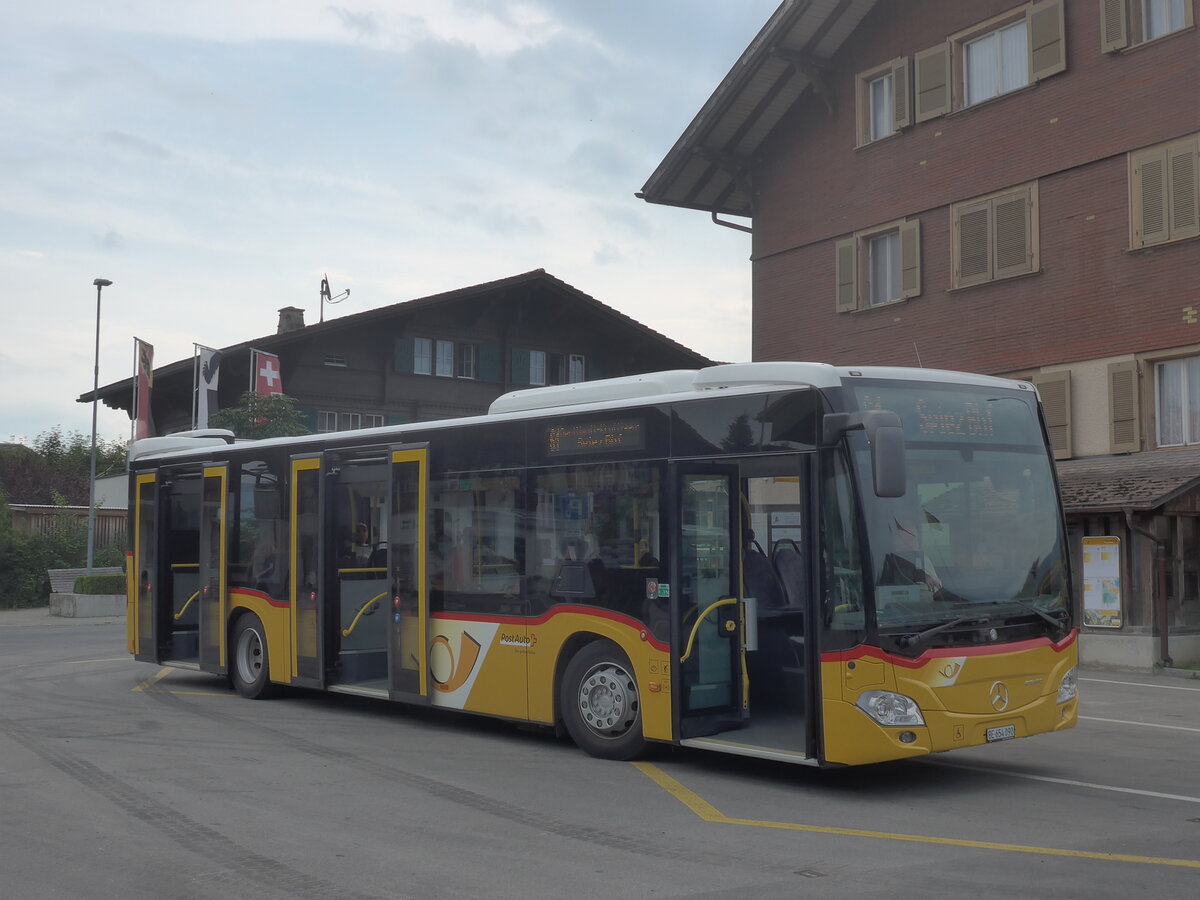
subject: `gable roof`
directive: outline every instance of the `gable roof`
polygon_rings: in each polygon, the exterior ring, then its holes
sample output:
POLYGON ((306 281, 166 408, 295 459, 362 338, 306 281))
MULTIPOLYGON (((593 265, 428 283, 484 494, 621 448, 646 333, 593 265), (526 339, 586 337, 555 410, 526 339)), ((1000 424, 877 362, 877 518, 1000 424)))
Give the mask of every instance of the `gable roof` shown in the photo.
POLYGON ((825 80, 830 61, 871 9, 877 0, 784 0, 710 97, 637 195, 648 202, 741 216, 753 216, 755 195, 747 177, 759 147, 800 96, 811 87, 820 96, 828 91, 825 80))
MULTIPOLYGON (((227 356, 252 349, 275 353, 294 344, 332 335, 342 331, 381 324, 401 315, 407 315, 483 297, 501 297, 516 289, 543 288, 557 293, 572 302, 578 303, 619 326, 694 360, 696 366, 711 365, 713 361, 656 331, 539 268, 521 274, 406 301, 305 326, 291 331, 258 337, 219 349, 227 356)), ((135 378, 131 377, 99 387, 99 398, 113 408, 127 409, 135 378)), ((154 377, 170 379, 184 375, 191 381, 194 359, 189 357, 154 369, 154 377)), ((93 391, 78 396, 78 403, 92 403, 93 391)))

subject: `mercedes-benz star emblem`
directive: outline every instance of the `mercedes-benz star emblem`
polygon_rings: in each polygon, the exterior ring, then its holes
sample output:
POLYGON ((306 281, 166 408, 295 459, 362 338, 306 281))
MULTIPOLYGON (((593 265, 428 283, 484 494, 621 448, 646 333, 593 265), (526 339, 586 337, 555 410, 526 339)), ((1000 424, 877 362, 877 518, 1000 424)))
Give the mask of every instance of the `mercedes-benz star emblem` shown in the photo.
POLYGON ((989 692, 992 708, 997 712, 1001 712, 1005 710, 1009 703, 1009 694, 1007 686, 1002 681, 996 681, 991 687, 989 692))

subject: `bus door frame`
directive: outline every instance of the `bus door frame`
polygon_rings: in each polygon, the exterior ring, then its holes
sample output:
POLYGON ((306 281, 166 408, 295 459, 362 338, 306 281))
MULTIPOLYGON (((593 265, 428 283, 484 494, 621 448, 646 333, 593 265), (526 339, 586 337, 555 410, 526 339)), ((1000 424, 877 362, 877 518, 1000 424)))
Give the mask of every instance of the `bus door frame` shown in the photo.
MULTIPOLYGON (((709 736, 738 728, 749 716, 748 688, 745 657, 745 612, 741 592, 741 553, 740 470, 737 463, 723 460, 674 460, 669 462, 668 517, 671 539, 669 572, 671 589, 671 668, 676 702, 672 703, 675 733, 680 739, 709 736), (711 602, 709 616, 715 616, 721 635, 730 641, 730 704, 691 711, 686 708, 690 684, 681 657, 688 654, 690 643, 696 653, 698 632, 696 624, 681 622, 683 611, 683 541, 685 481, 689 476, 706 476, 726 479, 728 487, 729 558, 730 590, 721 596, 721 601, 732 600, 724 609, 711 602)), ((697 614, 703 612, 697 603, 697 614)))
POLYGON ((290 633, 292 646, 291 675, 293 685, 305 687, 322 688, 326 687, 325 607, 328 594, 326 582, 326 560, 329 554, 326 542, 330 539, 325 525, 326 515, 326 462, 322 452, 292 455, 289 461, 289 574, 290 633), (310 589, 300 584, 301 562, 300 532, 301 498, 299 491, 300 475, 304 472, 317 472, 316 547, 312 549, 316 554, 315 587, 310 589), (300 671, 301 649, 305 637, 301 633, 301 610, 311 612, 313 617, 316 669, 315 676, 302 675, 300 671))
POLYGON ((200 593, 198 601, 199 640, 198 653, 200 670, 217 674, 227 674, 227 636, 226 621, 228 605, 229 495, 230 464, 226 462, 210 463, 202 465, 202 478, 199 567, 198 582, 200 593), (213 532, 209 516, 212 511, 209 496, 210 479, 214 480, 220 492, 216 512, 215 533, 219 546, 216 553, 217 571, 215 581, 210 575, 213 532))
POLYGON ((429 599, 428 542, 429 524, 428 504, 429 482, 429 443, 408 443, 389 446, 388 543, 388 567, 389 603, 385 611, 392 623, 388 631, 389 698, 415 704, 429 704, 431 700, 429 664, 429 599), (402 557, 397 534, 392 531, 398 525, 397 512, 394 508, 401 468, 416 465, 416 506, 413 517, 415 532, 409 546, 416 572, 410 588, 402 591, 402 557), (404 666, 403 653, 416 649, 416 674, 404 666), (402 594, 410 592, 415 587, 415 609, 405 609, 406 601, 402 594))
POLYGON ((160 581, 158 568, 161 561, 161 538, 158 469, 137 471, 134 475, 133 498, 134 518, 133 553, 130 563, 133 575, 130 579, 137 591, 134 607, 135 621, 129 625, 127 632, 131 639, 131 648, 137 661, 160 662, 161 648, 157 630, 158 618, 154 607, 160 581), (147 527, 143 514, 144 492, 150 492, 149 506, 153 511, 149 541, 150 558, 148 567, 143 555, 143 529, 147 527), (144 570, 148 578, 141 578, 144 570))

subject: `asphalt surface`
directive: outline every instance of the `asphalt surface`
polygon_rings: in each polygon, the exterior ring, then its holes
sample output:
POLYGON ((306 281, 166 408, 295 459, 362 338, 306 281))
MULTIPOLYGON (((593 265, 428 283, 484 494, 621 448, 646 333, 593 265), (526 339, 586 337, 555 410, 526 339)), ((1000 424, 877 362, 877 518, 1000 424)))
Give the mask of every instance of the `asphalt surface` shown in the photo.
POLYGON ((124 619, 58 619, 41 610, 0 611, 0 899, 53 898, 463 898, 711 898, 874 897, 1193 898, 1200 895, 1200 680, 1093 671, 1082 673, 1082 722, 1071 732, 887 765, 827 771, 666 748, 635 764, 595 761, 548 732, 344 696, 292 691, 273 701, 244 701, 215 676, 133 662, 124 651, 124 619))

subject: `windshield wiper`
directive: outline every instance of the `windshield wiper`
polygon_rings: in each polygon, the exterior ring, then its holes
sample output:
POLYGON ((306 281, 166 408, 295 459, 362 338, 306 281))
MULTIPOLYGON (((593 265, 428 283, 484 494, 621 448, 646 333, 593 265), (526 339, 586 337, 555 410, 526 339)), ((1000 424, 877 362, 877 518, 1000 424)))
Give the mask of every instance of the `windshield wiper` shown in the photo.
POLYGON ((1067 630, 1066 622, 1031 603, 1017 598, 1012 598, 1012 602, 1034 613, 1055 627, 1061 634, 1066 634, 1067 630))
POLYGON ((903 647, 910 647, 934 635, 963 624, 989 625, 989 619, 975 616, 960 616, 920 632, 899 636, 898 643, 903 647))

